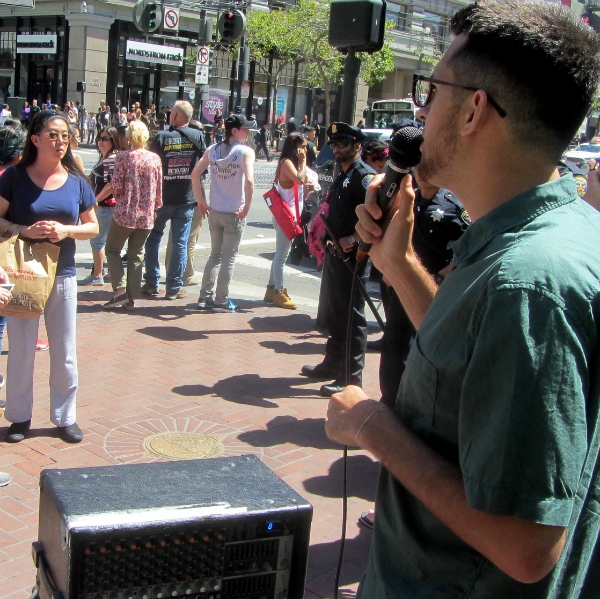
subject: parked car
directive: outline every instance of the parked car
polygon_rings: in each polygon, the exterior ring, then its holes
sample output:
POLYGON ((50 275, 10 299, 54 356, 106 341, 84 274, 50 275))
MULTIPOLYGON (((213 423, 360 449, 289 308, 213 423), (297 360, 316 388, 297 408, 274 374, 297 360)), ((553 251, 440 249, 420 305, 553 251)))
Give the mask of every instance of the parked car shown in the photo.
POLYGON ((595 168, 595 164, 590 161, 595 161, 595 163, 600 163, 600 143, 586 143, 576 146, 574 149, 566 151, 563 157, 572 162, 581 168, 581 164, 587 163, 591 168, 595 168))

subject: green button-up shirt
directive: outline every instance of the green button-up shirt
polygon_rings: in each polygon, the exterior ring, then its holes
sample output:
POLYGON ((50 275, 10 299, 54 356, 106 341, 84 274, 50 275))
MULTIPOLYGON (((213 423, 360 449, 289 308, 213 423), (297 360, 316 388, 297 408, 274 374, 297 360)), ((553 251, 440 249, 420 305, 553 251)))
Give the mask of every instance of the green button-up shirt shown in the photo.
POLYGON ((360 599, 417 598, 523 599, 578 597, 600 528, 600 486, 596 469, 599 449, 600 368, 599 363, 600 299, 600 214, 579 199, 571 176, 530 189, 477 220, 454 245, 455 267, 440 288, 422 324, 410 353, 395 407, 395 415, 423 441, 461 469, 468 502, 474 508, 493 514, 509 515, 543 524, 569 527, 568 540, 559 565, 540 582, 528 586, 511 579, 447 528, 384 469, 380 478, 371 559, 359 595, 360 599))

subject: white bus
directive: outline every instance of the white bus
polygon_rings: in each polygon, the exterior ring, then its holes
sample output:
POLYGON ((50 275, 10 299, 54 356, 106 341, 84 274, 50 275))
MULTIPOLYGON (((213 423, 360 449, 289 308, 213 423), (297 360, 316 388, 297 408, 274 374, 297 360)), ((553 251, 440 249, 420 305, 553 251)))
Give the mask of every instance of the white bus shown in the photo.
POLYGON ((388 128, 391 123, 407 118, 414 119, 415 115, 415 110, 414 103, 409 99, 399 100, 395 99, 374 101, 371 106, 372 109, 365 111, 366 128, 388 128))

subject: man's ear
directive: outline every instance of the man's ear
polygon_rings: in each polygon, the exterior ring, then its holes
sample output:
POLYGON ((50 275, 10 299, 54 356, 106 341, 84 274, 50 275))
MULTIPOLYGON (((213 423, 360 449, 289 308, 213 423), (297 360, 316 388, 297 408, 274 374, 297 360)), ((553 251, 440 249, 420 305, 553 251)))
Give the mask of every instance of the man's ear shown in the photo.
POLYGON ((471 98, 466 105, 465 111, 462 118, 462 126, 461 131, 463 135, 470 135, 480 130, 485 126, 489 118, 489 111, 487 110, 489 103, 486 93, 482 90, 478 90, 472 94, 471 98))

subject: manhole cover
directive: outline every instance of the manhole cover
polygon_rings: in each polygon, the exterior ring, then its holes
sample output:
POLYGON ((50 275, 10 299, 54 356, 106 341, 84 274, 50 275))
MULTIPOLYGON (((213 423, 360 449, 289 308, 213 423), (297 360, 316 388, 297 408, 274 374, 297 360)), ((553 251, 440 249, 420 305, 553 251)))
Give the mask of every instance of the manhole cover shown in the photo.
POLYGON ((225 449, 219 437, 211 435, 183 432, 168 432, 156 434, 145 439, 144 444, 147 451, 159 457, 178 459, 211 458, 219 456, 223 454, 225 449))

